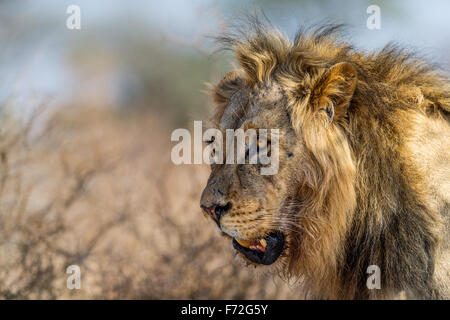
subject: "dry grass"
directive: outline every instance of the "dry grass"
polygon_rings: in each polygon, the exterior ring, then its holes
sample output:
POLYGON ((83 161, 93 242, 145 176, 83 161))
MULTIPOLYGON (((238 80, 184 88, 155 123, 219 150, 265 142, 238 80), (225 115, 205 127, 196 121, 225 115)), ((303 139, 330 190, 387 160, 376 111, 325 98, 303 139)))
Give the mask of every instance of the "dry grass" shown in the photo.
POLYGON ((293 298, 297 295, 278 279, 255 277, 252 272, 234 261, 230 242, 217 235, 210 221, 204 218, 198 207, 200 193, 208 174, 208 168, 201 166, 175 166, 171 164, 168 126, 148 114, 122 115, 102 109, 66 108, 50 116, 46 124, 35 120, 22 124, 2 118, 0 137, 0 299, 54 298, 189 299, 264 299, 293 298), (66 267, 72 263, 81 267, 81 290, 66 289, 66 267))

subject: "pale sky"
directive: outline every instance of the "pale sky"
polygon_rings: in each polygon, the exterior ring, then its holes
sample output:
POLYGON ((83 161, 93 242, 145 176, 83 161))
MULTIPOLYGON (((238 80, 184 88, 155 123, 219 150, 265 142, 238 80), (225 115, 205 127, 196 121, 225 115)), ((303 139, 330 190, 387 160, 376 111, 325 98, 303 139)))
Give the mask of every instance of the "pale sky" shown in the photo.
MULTIPOLYGON (((67 48, 76 44, 80 37, 94 34, 100 42, 114 41, 115 33, 126 28, 143 37, 157 37, 163 34, 188 44, 195 40, 203 41, 205 35, 218 33, 221 21, 227 21, 242 12, 251 12, 262 5, 256 1, 231 1, 234 5, 223 6, 222 1, 212 0, 195 0, 191 1, 173 0, 169 1, 121 0, 72 0, 56 1, 52 0, 26 1, 17 0, 0 4, 0 40, 6 38, 0 57, 1 80, 0 89, 0 96, 3 96, 14 88, 28 88, 37 93, 63 95, 64 89, 71 86, 71 80, 64 67, 62 55, 67 48), (65 25, 68 16, 65 11, 70 4, 80 5, 82 30, 78 31, 68 31, 65 25), (18 36, 6 35, 1 32, 1 17, 6 17, 16 25, 18 36)), ((315 1, 263 2, 262 6, 265 12, 275 25, 289 35, 294 34, 297 27, 303 23, 318 22, 325 20, 348 24, 352 41, 357 47, 370 49, 382 47, 387 41, 394 40, 407 45, 417 47, 430 58, 439 62, 448 70, 450 62, 450 1, 441 0, 437 1, 334 1, 315 1), (381 10, 381 30, 368 30, 366 26, 368 4, 378 4, 381 10)))

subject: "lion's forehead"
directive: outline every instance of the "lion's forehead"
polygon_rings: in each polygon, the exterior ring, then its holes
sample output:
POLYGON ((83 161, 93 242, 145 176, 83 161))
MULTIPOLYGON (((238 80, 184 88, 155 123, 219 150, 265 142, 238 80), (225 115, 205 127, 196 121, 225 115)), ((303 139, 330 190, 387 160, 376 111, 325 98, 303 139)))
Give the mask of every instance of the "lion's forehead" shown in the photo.
POLYGON ((246 88, 238 91, 232 96, 219 122, 220 129, 237 129, 242 127, 245 123, 250 121, 255 123, 259 127, 263 127, 278 126, 279 118, 285 115, 286 105, 287 101, 286 95, 280 84, 272 81, 267 83, 261 84, 252 90, 246 88))
POLYGON ((257 104, 261 105, 267 108, 270 108, 274 106, 284 102, 286 97, 285 91, 279 83, 275 81, 268 81, 258 85, 255 89, 250 92, 250 100, 257 104))

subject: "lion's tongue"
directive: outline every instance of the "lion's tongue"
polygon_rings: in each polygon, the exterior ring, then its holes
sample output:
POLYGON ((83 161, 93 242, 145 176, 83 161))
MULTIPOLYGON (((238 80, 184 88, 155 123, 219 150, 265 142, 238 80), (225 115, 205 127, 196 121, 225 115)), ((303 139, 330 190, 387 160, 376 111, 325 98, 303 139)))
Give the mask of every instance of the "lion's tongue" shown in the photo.
POLYGON ((237 239, 235 240, 242 246, 252 250, 258 250, 262 252, 265 252, 266 246, 267 244, 265 239, 261 239, 256 241, 248 241, 237 239))

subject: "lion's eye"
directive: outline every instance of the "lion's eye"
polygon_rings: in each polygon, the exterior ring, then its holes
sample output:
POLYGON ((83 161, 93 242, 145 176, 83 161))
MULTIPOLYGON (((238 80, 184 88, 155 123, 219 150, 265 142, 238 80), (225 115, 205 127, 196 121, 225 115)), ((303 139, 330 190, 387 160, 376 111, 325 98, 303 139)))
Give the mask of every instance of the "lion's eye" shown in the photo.
POLYGON ((245 155, 245 159, 250 163, 254 164, 258 164, 261 156, 271 157, 271 143, 270 138, 265 135, 262 136, 257 136, 256 142, 256 146, 252 145, 246 144, 245 155), (253 160, 251 161, 250 160, 250 156, 253 160), (256 157, 256 159, 255 159, 252 157, 256 157))
POLYGON ((270 157, 271 151, 271 142, 269 138, 267 137, 263 138, 258 138, 258 153, 263 153, 270 157))
POLYGON ((258 139, 257 135, 253 137, 245 140, 245 160, 250 162, 250 157, 253 157, 257 155, 258 146, 258 142, 257 139, 258 139))

